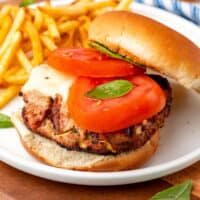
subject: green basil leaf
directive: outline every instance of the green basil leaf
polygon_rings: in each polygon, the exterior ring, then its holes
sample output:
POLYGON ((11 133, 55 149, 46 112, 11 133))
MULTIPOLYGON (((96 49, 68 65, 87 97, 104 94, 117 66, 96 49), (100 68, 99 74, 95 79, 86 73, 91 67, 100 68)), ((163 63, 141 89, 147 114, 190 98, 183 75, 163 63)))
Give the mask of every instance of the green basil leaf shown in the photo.
POLYGON ((30 5, 35 3, 35 0, 22 0, 20 4, 18 5, 21 7, 29 6, 30 5))
POLYGON ((127 94, 133 89, 134 85, 130 81, 126 80, 119 79, 121 80, 116 80, 99 85, 90 91, 86 93, 86 96, 91 98, 98 99, 110 99, 119 97, 123 96, 127 94))
POLYGON ((176 185, 165 190, 160 192, 153 196, 150 200, 190 200, 190 196, 192 187, 192 181, 188 180, 190 181, 187 181, 181 184, 177 185, 176 185))
POLYGON ((11 121, 10 117, 4 114, 1 114, 0 112, 0 128, 8 128, 13 127, 13 125, 11 121))
POLYGON ((140 67, 144 68, 145 66, 139 63, 138 63, 127 57, 113 51, 109 49, 105 46, 97 42, 91 41, 90 40, 89 45, 92 47, 96 49, 104 54, 105 54, 113 58, 114 58, 118 59, 123 60, 130 63, 140 67))

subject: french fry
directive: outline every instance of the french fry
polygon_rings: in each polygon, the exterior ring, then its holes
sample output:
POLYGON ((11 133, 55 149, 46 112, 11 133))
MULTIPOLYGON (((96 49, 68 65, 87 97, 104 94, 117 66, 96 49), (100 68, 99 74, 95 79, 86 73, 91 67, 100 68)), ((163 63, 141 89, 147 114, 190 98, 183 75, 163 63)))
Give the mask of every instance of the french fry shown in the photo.
POLYGON ((16 68, 12 68, 15 70, 10 69, 12 70, 8 71, 9 72, 5 74, 4 78, 5 82, 11 85, 23 85, 28 79, 28 74, 23 68, 15 67, 16 68))
POLYGON ((3 78, 5 79, 7 77, 11 76, 12 74, 16 74, 18 70, 19 72, 20 68, 17 64, 15 65, 10 67, 5 73, 3 78))
POLYGON ((7 49, 9 45, 11 40, 12 40, 13 34, 19 30, 24 20, 25 16, 25 10, 22 8, 21 7, 18 11, 13 23, 12 27, 9 32, 0 49, 0 59, 6 50, 7 52, 7 49))
POLYGON ((91 11, 103 8, 109 6, 114 6, 117 4, 112 0, 101 0, 103 1, 99 1, 88 3, 87 6, 88 10, 93 10, 91 11))
POLYGON ((6 78, 8 79, 5 79, 6 83, 10 84, 11 85, 21 85, 25 84, 28 79, 29 75, 27 74, 18 74, 14 75, 6 78))
POLYGON ((40 38, 44 46, 50 51, 52 51, 56 49, 57 47, 52 39, 45 35, 41 35, 40 38))
POLYGON ((74 5, 67 6, 57 7, 53 7, 47 6, 39 7, 39 9, 43 12, 48 14, 48 15, 53 17, 54 18, 58 18, 64 16, 74 17, 82 15, 85 15, 88 11, 87 7, 82 5, 83 4, 72 4, 74 5))
POLYGON ((66 33, 78 27, 79 23, 75 20, 70 20, 72 21, 68 21, 64 23, 58 25, 58 29, 62 35, 63 32, 64 33, 66 33))
POLYGON ((25 54, 22 49, 19 49, 17 52, 17 59, 20 64, 24 69, 27 73, 31 73, 30 72, 32 68, 32 66, 30 62, 25 54))
POLYGON ((12 37, 8 47, 6 51, 0 59, 0 77, 2 77, 4 73, 8 68, 8 67, 15 55, 15 53, 17 50, 19 46, 21 39, 21 33, 19 32, 17 32, 13 34, 13 37, 12 37))
POLYGON ((75 30, 74 34, 73 35, 73 44, 75 47, 79 47, 78 48, 82 46, 81 41, 80 34, 79 30, 75 30))
POLYGON ((10 14, 13 19, 15 18, 19 9, 19 7, 17 6, 11 6, 10 10, 10 14))
POLYGON ((76 2, 88 3, 94 1, 92 0, 79 0, 76 2))
MULTIPOLYGON (((2 22, 6 16, 8 16, 9 13, 11 8, 9 5, 6 5, 2 7, 0 13, 0 22, 2 22)), ((1 27, 1 23, 0 25, 1 27)))
POLYGON ((79 29, 80 36, 80 40, 83 45, 83 47, 86 47, 84 48, 88 47, 88 41, 87 37, 88 39, 87 29, 84 28, 84 26, 81 26, 79 29))
POLYGON ((42 63, 43 59, 43 55, 42 48, 40 40, 38 31, 37 30, 33 24, 32 22, 28 21, 26 21, 25 26, 25 30, 28 35, 29 39, 30 38, 33 51, 33 58, 32 63, 34 66, 39 64, 42 63))
POLYGON ((60 34, 58 30, 57 26, 53 18, 46 14, 44 14, 44 19, 46 27, 47 26, 49 34, 53 39, 59 40, 60 38, 60 34))
POLYGON ((39 9, 35 9, 34 14, 34 25, 38 31, 42 28, 44 19, 43 16, 43 15, 39 9))
POLYGON ((121 0, 119 4, 117 5, 116 10, 127 10, 128 9, 131 2, 133 2, 133 0, 121 0))
POLYGON ((21 86, 17 85, 12 85, 8 87, 1 90, 0 93, 0 108, 4 107, 6 104, 18 94, 21 88, 21 86))
POLYGON ((12 20, 10 16, 6 16, 2 23, 2 26, 0 30, 0 46, 5 39, 8 33, 12 23, 12 20))

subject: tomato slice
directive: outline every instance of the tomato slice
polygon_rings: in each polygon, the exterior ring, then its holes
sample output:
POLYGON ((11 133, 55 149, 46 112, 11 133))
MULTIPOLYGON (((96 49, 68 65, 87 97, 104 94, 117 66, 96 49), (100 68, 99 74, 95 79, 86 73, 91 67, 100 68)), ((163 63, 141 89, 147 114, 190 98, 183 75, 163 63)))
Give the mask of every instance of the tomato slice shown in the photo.
POLYGON ((149 77, 145 75, 137 75, 126 79, 132 82, 136 86, 129 93, 124 96, 115 99, 99 100, 88 98, 85 94, 92 89, 98 85, 104 83, 108 81, 108 79, 98 79, 86 78, 82 77, 78 78, 72 86, 70 90, 68 101, 68 106, 69 112, 71 116, 78 125, 83 128, 88 130, 100 133, 106 133, 116 131, 130 126, 135 124, 140 123, 145 119, 152 117, 164 108, 166 101, 166 97, 164 92, 156 82, 149 77))
POLYGON ((57 69, 63 72, 77 76, 96 77, 119 77, 138 74, 144 73, 145 70, 139 67, 133 65, 125 61, 124 61, 117 59, 111 58, 104 54, 102 54, 96 50, 91 48, 76 48, 72 49, 62 48, 56 50, 49 54, 48 60, 48 64, 57 69))

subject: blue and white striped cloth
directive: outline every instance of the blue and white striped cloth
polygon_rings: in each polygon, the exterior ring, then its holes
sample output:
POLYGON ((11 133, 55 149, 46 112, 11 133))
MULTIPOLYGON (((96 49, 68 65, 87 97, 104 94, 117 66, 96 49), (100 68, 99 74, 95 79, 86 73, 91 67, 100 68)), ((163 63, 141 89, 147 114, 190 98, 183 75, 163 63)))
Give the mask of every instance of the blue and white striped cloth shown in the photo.
POLYGON ((190 20, 199 25, 200 25, 200 1, 195 3, 190 3, 177 0, 135 0, 135 2, 142 3, 149 5, 158 7, 172 12, 182 16, 190 20))

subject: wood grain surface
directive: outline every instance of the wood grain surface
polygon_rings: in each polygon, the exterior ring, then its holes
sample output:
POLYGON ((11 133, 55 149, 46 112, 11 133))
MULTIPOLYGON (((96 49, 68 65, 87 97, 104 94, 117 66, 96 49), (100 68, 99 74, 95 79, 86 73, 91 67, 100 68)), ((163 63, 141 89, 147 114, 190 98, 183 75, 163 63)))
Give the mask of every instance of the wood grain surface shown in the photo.
POLYGON ((27 200, 47 200, 45 199, 52 200, 61 199, 70 200, 85 200, 89 199, 100 200, 134 200, 145 200, 149 198, 154 194, 159 191, 169 186, 166 182, 159 180, 138 184, 126 185, 122 186, 102 187, 96 187, 82 186, 67 184, 53 182, 26 174, 8 166, 6 164, 0 163, 0 200, 8 199, 23 200, 29 199, 27 200))
MULTIPOLYGON (((0 200, 58 200, 91 200, 89 199, 99 200, 146 200, 150 198, 153 194, 166 188, 170 186, 170 184, 176 184, 185 180, 192 179, 193 181, 193 192, 194 196, 190 199, 195 200, 200 199, 200 162, 178 173, 171 175, 160 180, 156 180, 148 182, 137 184, 126 185, 122 186, 102 187, 95 187, 83 186, 68 184, 59 183, 39 178, 22 172, 10 167, 2 162, 0 162, 0 200)), ((0 4, 3 3, 19 3, 21 0, 0 0, 0 4)), ((194 0, 194 1, 199 1, 200 0, 194 0)), ((193 0, 188 0, 189 1, 193 1, 193 0)))

